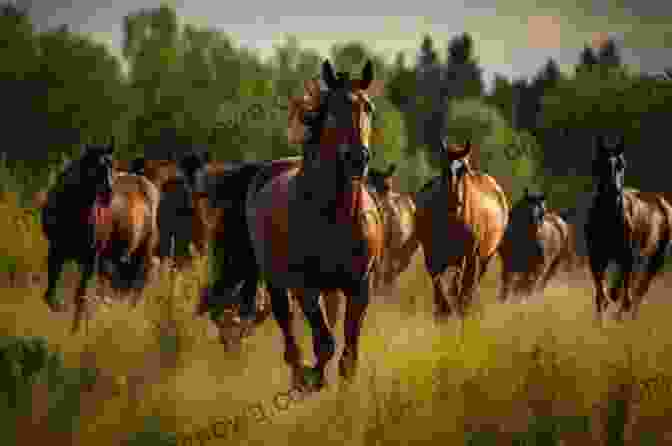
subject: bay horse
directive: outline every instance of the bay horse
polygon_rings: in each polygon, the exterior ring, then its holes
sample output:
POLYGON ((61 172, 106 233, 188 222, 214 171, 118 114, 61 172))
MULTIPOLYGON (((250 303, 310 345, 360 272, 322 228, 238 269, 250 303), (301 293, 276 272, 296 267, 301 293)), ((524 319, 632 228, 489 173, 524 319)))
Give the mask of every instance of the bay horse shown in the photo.
MULTIPOLYGON (((197 318, 209 313, 211 321, 219 328, 221 342, 227 351, 237 345, 241 339, 251 335, 254 327, 263 323, 271 313, 271 305, 268 295, 260 284, 260 272, 255 259, 245 216, 245 201, 248 187, 257 174, 263 178, 256 180, 258 184, 270 179, 277 169, 292 166, 301 167, 301 157, 291 157, 276 161, 236 162, 211 161, 208 152, 198 153, 191 152, 179 161, 193 189, 196 212, 203 216, 200 220, 207 221, 207 240, 211 245, 211 285, 203 291, 196 312, 197 318)), ((324 301, 330 327, 335 327, 339 301, 338 296, 324 301)), ((297 292, 292 292, 292 298, 296 300, 297 292)))
POLYGON ((661 271, 670 248, 672 237, 672 207, 660 194, 624 187, 624 177, 626 166, 624 142, 622 136, 615 147, 608 147, 603 137, 596 137, 596 155, 592 165, 592 173, 597 182, 597 191, 589 212, 585 232, 588 247, 589 263, 595 289, 596 320, 601 324, 603 312, 608 303, 607 294, 613 302, 622 301, 616 316, 616 320, 622 320, 624 312, 630 312, 633 319, 637 318, 639 307, 655 276, 661 271), (605 271, 612 261, 619 268, 619 281, 607 292, 605 271))
POLYGON ((43 298, 51 311, 58 312, 66 310, 66 304, 56 298, 56 288, 66 261, 73 260, 80 266, 81 277, 75 296, 75 314, 71 333, 78 333, 86 308, 85 289, 99 266, 115 268, 119 280, 113 281, 113 287, 124 290, 141 288, 145 285, 147 276, 152 270, 152 252, 156 237, 156 211, 158 204, 158 191, 148 180, 135 175, 121 176, 113 180, 112 157, 115 148, 113 143, 106 146, 86 146, 80 159, 69 163, 57 178, 55 183, 49 190, 41 210, 43 231, 49 243, 48 256, 48 286, 43 298))
POLYGON ((501 286, 498 298, 503 303, 507 301, 511 293, 521 296, 524 303, 533 293, 543 292, 551 278, 555 276, 562 265, 571 261, 573 254, 568 224, 560 216, 546 208, 546 196, 542 193, 531 193, 525 188, 523 197, 512 209, 508 225, 499 250, 502 261, 501 286))
POLYGON ((439 322, 455 313, 458 318, 460 333, 467 304, 471 302, 472 297, 492 258, 496 253, 508 224, 510 206, 505 194, 493 177, 471 168, 468 158, 472 148, 469 140, 464 146, 448 145, 446 141, 441 140, 441 175, 429 181, 416 195, 416 229, 425 257, 425 266, 432 280, 434 291, 435 321, 439 322), (452 282, 445 275, 449 269, 453 269, 452 282))
POLYGON ((373 80, 373 64, 369 61, 364 67, 361 80, 352 80, 344 73, 335 74, 328 60, 322 64, 322 75, 327 88, 322 91, 316 83, 305 82, 306 88, 315 107, 303 116, 308 131, 304 132, 302 164, 279 161, 272 163, 270 180, 258 175, 249 187, 246 202, 247 227, 250 233, 255 256, 271 298, 271 310, 282 331, 285 343, 284 359, 291 368, 294 385, 318 390, 326 386, 325 369, 335 352, 335 341, 320 304, 321 292, 328 299, 331 291, 340 290, 347 299, 344 352, 339 361, 339 375, 348 381, 355 376, 359 353, 359 337, 364 317, 370 301, 372 271, 381 258, 384 241, 382 216, 365 184, 369 159, 374 107, 366 92, 373 80), (312 330, 314 352, 318 362, 312 369, 317 379, 314 387, 307 385, 299 346, 290 320, 289 295, 290 288, 297 299, 312 330))
POLYGON ((392 182, 396 168, 396 164, 391 164, 386 171, 370 168, 368 174, 368 181, 374 196, 378 198, 379 205, 383 211, 383 216, 385 224, 385 238, 384 253, 380 269, 377 273, 374 288, 378 290, 394 283, 402 272, 406 270, 410 264, 412 256, 418 251, 419 243, 415 230, 415 217, 416 207, 412 194, 398 192, 394 191, 392 182))

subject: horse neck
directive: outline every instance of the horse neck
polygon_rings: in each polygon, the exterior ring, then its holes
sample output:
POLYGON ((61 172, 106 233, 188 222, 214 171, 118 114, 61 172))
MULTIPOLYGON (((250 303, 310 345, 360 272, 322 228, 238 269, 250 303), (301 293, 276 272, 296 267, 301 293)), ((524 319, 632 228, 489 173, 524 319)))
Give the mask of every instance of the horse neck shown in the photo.
POLYGON ((624 195, 623 191, 619 191, 603 187, 600 187, 594 198, 594 202, 593 207, 600 211, 600 215, 606 215, 610 217, 622 217, 624 210, 624 195))

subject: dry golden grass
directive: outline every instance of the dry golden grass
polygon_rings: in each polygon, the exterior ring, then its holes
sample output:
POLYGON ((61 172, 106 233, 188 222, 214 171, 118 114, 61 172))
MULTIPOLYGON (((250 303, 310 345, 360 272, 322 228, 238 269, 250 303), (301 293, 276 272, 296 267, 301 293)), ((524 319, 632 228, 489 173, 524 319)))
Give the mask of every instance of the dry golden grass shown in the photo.
MULTIPOLYGON (((248 339, 241 353, 225 353, 207 319, 194 319, 195 298, 206 271, 204 262, 174 280, 168 273, 146 290, 142 304, 134 310, 120 303, 98 309, 89 324, 88 336, 68 334, 72 315, 51 315, 40 298, 45 286, 1 289, 0 334, 47 337, 51 347, 63 352, 66 365, 96 367, 103 372, 94 387, 81 393, 81 414, 75 434, 60 436, 48 433, 43 422, 45 392, 35 385, 33 421, 19 425, 20 445, 29 439, 48 438, 52 444, 118 446, 132 433, 143 430, 147 415, 157 416, 161 430, 183 434, 201 433, 190 442, 182 436, 178 444, 339 444, 358 445, 420 443, 465 444, 465 431, 498 431, 496 444, 511 444, 515 432, 526 431, 529 416, 591 416, 590 433, 562 433, 565 444, 601 444, 607 424, 607 402, 622 397, 627 401, 626 444, 639 444, 639 432, 657 432, 659 444, 669 430, 666 415, 672 407, 670 389, 658 388, 638 403, 642 380, 663 374, 667 384, 672 383, 672 345, 666 341, 672 337, 664 282, 653 285, 651 302, 643 305, 640 320, 598 330, 592 323, 592 285, 584 279, 555 280, 545 294, 525 305, 494 303, 499 271, 497 263, 485 277, 476 316, 466 321, 464 345, 457 345, 454 323, 436 329, 431 319, 432 295, 420 252, 400 280, 398 290, 374 298, 363 330, 359 378, 348 388, 339 387, 333 360, 330 372, 333 385, 323 393, 279 411, 275 395, 289 389, 289 371, 282 359, 283 345, 276 323, 270 318, 248 339), (205 431, 215 422, 233 417, 237 432, 218 423, 217 438, 205 431)), ((308 359, 312 350, 306 329, 301 340, 308 359)), ((342 322, 338 322, 338 342, 342 343, 342 322)))

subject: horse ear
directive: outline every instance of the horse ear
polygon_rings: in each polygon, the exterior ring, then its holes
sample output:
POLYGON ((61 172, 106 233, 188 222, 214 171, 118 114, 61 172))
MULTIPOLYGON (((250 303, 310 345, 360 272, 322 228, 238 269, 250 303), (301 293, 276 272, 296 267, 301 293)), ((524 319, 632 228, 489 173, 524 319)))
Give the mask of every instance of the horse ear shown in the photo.
POLYGON ((204 152, 203 150, 202 157, 203 161, 205 164, 210 163, 211 159, 211 156, 209 150, 205 150, 204 152))
POLYGON ((525 187, 524 190, 524 195, 527 199, 529 196, 529 191, 528 187, 525 187))
POLYGON ((114 153, 115 149, 115 139, 113 135, 111 138, 110 144, 106 147, 105 152, 105 154, 110 155, 111 155, 114 153))
POLYGON ((360 84, 361 90, 367 90, 371 84, 374 77, 372 60, 368 60, 362 72, 362 79, 360 84))
POLYGON ((471 152, 472 146, 470 139, 467 139, 466 143, 465 144, 463 154, 462 156, 464 157, 468 155, 471 152))
POLYGON ((322 77, 326 84, 329 89, 338 89, 338 82, 335 75, 332 67, 329 61, 325 60, 322 66, 322 77))
POLYGON ((446 137, 440 140, 440 147, 441 153, 445 153, 444 154, 448 152, 448 138, 446 137))
POLYGON ((618 145, 616 146, 614 150, 616 155, 620 155, 624 154, 625 149, 624 138, 622 135, 619 139, 618 145))

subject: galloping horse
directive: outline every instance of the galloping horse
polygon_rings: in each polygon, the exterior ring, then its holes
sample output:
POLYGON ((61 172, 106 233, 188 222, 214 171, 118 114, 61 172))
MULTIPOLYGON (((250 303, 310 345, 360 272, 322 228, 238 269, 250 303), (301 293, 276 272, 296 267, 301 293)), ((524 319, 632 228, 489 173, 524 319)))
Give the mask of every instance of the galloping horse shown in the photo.
POLYGON ((425 257, 425 264, 434 286, 435 317, 438 322, 456 311, 460 327, 465 314, 465 309, 487 268, 490 261, 497 251, 507 226, 510 206, 504 193, 492 176, 471 169, 468 161, 471 148, 469 140, 463 147, 449 145, 443 140, 442 145, 442 172, 440 178, 431 179, 416 195, 416 216, 417 232, 425 257), (451 287, 443 274, 450 268, 454 269, 451 287))
MULTIPOLYGON (((161 198, 159 203, 157 220, 159 232, 159 241, 156 254, 162 262, 174 254, 177 267, 181 268, 188 265, 191 258, 189 250, 189 245, 196 231, 201 228, 201 224, 195 211, 191 187, 179 165, 175 159, 146 159, 142 157, 137 157, 129 165, 129 171, 145 176, 160 190, 161 198), (173 247, 175 252, 170 252, 173 247)), ((195 244, 200 254, 205 254, 201 244, 195 244)))
POLYGON ((302 116, 307 128, 303 142, 303 160, 299 167, 293 161, 271 165, 270 179, 265 175, 259 175, 252 183, 248 191, 246 209, 248 225, 256 258, 270 294, 272 312, 283 333, 285 344, 285 360, 291 368, 295 385, 306 386, 301 354, 290 319, 288 290, 294 293, 312 329, 314 350, 316 359, 317 390, 325 386, 325 368, 335 352, 335 341, 320 305, 320 294, 324 291, 325 300, 331 298, 329 291, 341 290, 347 299, 344 354, 339 363, 340 376, 347 379, 354 377, 358 358, 359 337, 365 313, 370 300, 372 270, 381 257, 384 240, 382 216, 365 185, 372 128, 373 105, 365 91, 373 82, 373 67, 370 61, 364 66, 362 80, 351 80, 344 72, 336 77, 329 61, 324 61, 322 73, 327 89, 322 92, 315 83, 305 83, 315 108, 302 116))
POLYGON ((502 261, 502 276, 499 302, 506 302, 511 292, 522 295, 523 302, 535 292, 542 292, 563 263, 571 261, 573 255, 568 224, 560 216, 546 209, 546 202, 544 193, 530 193, 526 187, 524 196, 513 208, 504 238, 501 243, 499 251, 502 261))
POLYGON ((385 286, 393 284, 402 272, 406 270, 410 264, 413 255, 419 247, 419 241, 415 232, 415 216, 416 208, 412 194, 393 192, 392 178, 396 169, 396 164, 391 164, 386 172, 370 167, 368 174, 368 181, 382 209, 385 223, 385 242, 383 259, 380 270, 376 274, 376 280, 374 288, 378 290, 385 286))
POLYGON ((615 302, 622 297, 622 302, 616 316, 621 321, 624 312, 632 310, 632 318, 637 319, 639 306, 649 288, 653 278, 662 268, 672 240, 672 207, 661 195, 624 187, 624 175, 626 166, 624 143, 622 137, 617 146, 612 148, 607 147, 603 137, 598 137, 596 155, 591 169, 598 183, 597 193, 590 209, 585 230, 590 266, 595 289, 596 318, 602 323, 602 314, 608 303, 606 294, 615 302), (607 294, 605 271, 612 260, 619 268, 619 280, 607 294), (634 303, 632 297, 633 292, 637 299, 634 303))
POLYGON ((115 148, 112 144, 108 146, 88 146, 80 159, 69 164, 59 176, 55 184, 48 192, 46 201, 42 208, 42 225, 44 233, 49 242, 48 263, 48 286, 43 298, 52 311, 65 311, 65 304, 56 300, 56 287, 66 260, 74 260, 80 265, 81 277, 75 296, 76 307, 72 333, 78 332, 85 312, 85 290, 96 269, 99 259, 103 266, 110 266, 116 269, 118 281, 113 281, 113 286, 118 289, 135 289, 144 287, 147 275, 152 271, 152 253, 156 239, 156 212, 159 198, 157 189, 144 178, 134 175, 122 176, 113 181, 112 168, 112 154, 115 148))
MULTIPOLYGON (((211 162, 208 152, 187 154, 180 162, 193 190, 196 211, 205 223, 205 238, 211 245, 211 285, 203 291, 196 312, 197 318, 207 313, 220 331, 220 340, 227 350, 237 345, 241 339, 253 333, 253 327, 264 322, 270 314, 271 306, 267 295, 259 284, 260 272, 255 259, 246 220, 245 206, 246 194, 252 180, 258 175, 269 180, 278 168, 286 168, 291 165, 301 167, 301 158, 297 157, 268 162, 211 162)), ((324 301, 330 326, 335 327, 340 297, 337 293, 333 298, 324 301)), ((264 178, 255 180, 263 183, 264 178)), ((291 295, 295 300, 297 292, 291 295)))

